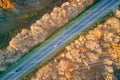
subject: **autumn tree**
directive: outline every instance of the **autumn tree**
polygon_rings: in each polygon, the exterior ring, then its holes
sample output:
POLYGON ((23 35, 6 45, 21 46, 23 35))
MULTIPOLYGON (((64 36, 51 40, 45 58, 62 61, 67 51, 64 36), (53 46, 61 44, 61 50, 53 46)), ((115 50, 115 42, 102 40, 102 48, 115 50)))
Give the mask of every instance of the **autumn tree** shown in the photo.
POLYGON ((14 7, 14 2, 13 2, 10 0, 0 0, 0 7, 1 7, 5 9, 10 9, 14 7))

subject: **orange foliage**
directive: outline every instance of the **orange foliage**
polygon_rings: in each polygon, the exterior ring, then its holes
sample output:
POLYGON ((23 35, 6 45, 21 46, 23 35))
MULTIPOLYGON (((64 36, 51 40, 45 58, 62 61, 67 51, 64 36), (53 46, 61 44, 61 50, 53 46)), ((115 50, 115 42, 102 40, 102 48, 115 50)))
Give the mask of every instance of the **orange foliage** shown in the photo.
POLYGON ((1 7, 5 9, 10 9, 14 7, 14 2, 13 2, 10 0, 0 0, 0 7, 1 7))

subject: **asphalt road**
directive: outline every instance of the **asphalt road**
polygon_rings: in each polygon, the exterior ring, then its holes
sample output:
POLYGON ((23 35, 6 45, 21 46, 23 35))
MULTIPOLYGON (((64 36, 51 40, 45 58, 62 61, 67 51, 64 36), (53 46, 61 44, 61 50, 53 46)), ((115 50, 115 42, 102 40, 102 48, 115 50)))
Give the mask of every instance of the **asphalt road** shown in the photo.
POLYGON ((67 42, 79 33, 90 26, 92 24, 98 20, 102 17, 106 15, 109 12, 114 11, 116 7, 117 7, 120 2, 120 0, 104 0, 104 1, 92 10, 78 21, 74 24, 71 26, 66 30, 50 42, 45 46, 39 50, 30 57, 27 59, 17 67, 11 71, 3 77, 0 80, 16 80, 28 72, 34 67, 39 64, 47 58, 53 53, 57 50, 61 49, 59 48, 61 47, 67 42))

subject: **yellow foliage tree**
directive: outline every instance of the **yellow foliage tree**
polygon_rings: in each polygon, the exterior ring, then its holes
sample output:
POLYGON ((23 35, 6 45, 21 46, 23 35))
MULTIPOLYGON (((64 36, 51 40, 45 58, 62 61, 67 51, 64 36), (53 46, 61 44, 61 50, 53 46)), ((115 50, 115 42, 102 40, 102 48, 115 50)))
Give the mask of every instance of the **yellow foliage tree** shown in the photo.
POLYGON ((5 9, 10 9, 14 7, 14 2, 13 2, 10 0, 0 0, 0 7, 1 7, 5 9))

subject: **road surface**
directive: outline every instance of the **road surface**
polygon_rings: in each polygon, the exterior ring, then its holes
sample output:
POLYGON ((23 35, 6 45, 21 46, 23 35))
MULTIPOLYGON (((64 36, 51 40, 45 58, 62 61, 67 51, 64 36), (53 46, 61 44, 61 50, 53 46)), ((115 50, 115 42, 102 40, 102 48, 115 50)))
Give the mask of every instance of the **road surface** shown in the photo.
POLYGON ((90 26, 92 24, 98 20, 102 17, 106 15, 107 13, 112 11, 115 10, 115 9, 118 5, 120 2, 120 0, 103 0, 101 4, 100 4, 96 7, 93 9, 87 14, 74 24, 72 25, 66 30, 51 41, 46 45, 39 50, 30 57, 24 61, 24 62, 19 65, 14 69, 12 70, 0 79, 1 80, 16 80, 28 72, 34 67, 39 64, 43 61, 53 53, 57 50, 59 49, 67 42, 79 33, 90 26))

